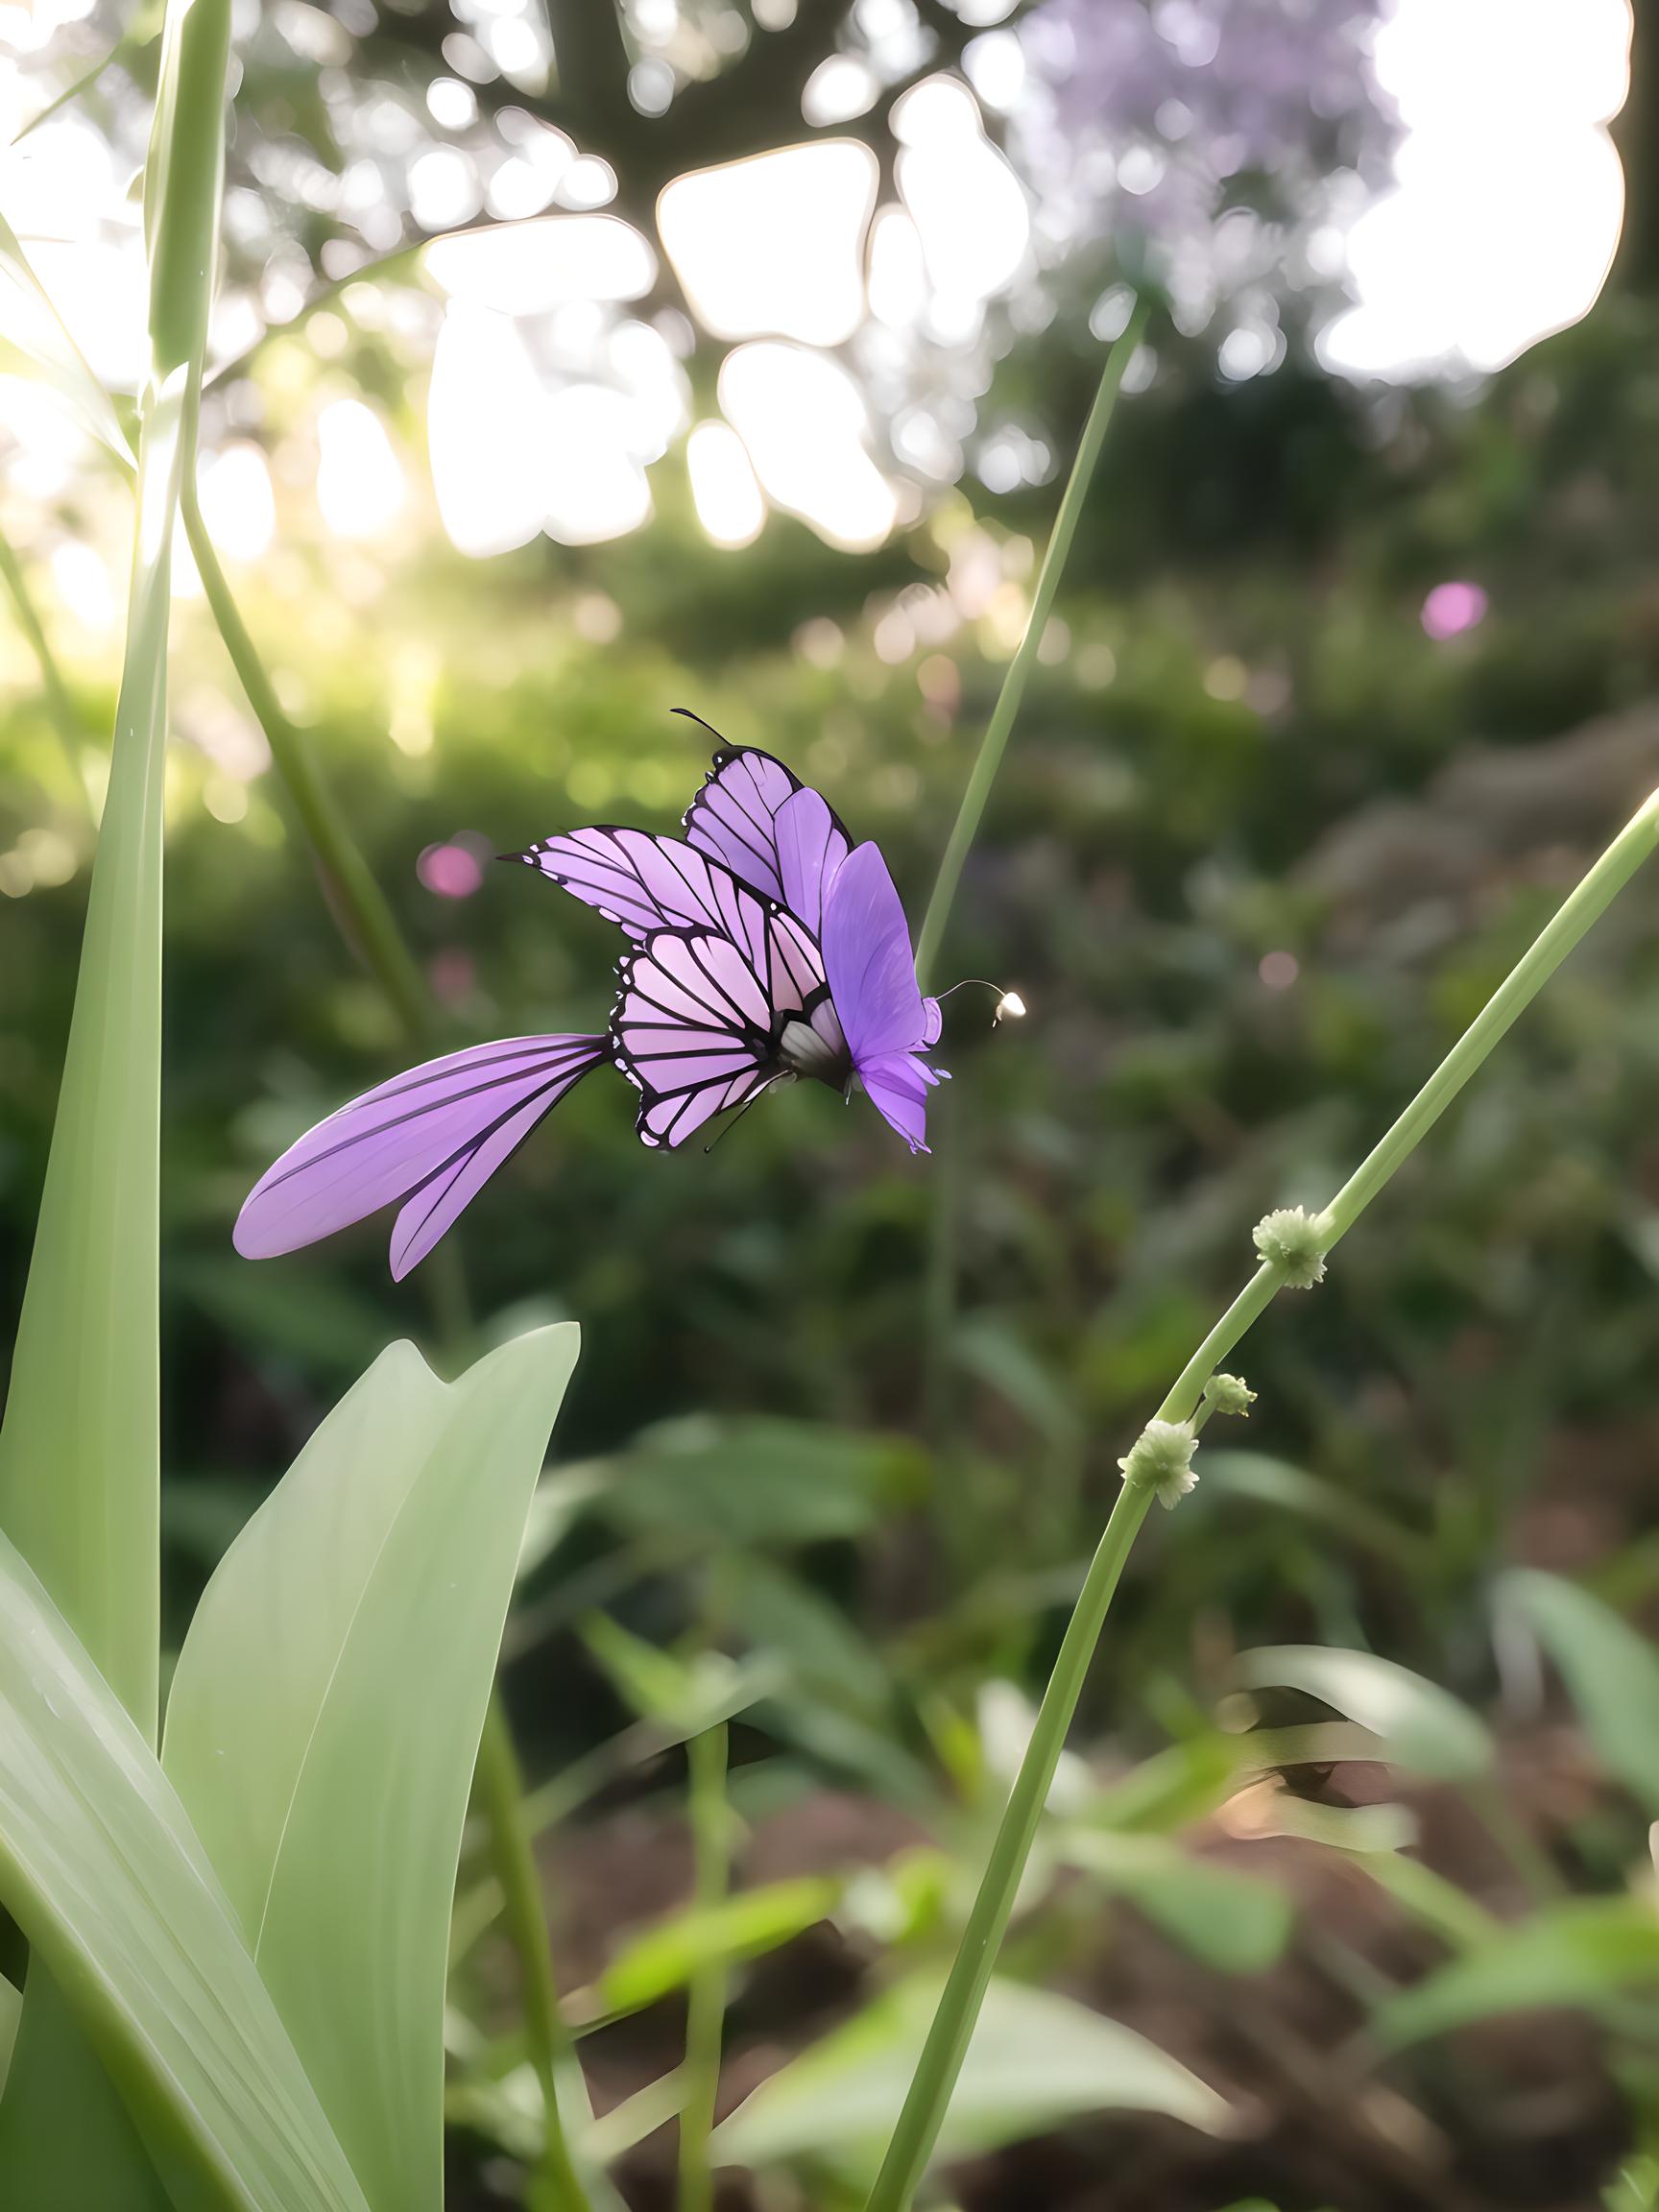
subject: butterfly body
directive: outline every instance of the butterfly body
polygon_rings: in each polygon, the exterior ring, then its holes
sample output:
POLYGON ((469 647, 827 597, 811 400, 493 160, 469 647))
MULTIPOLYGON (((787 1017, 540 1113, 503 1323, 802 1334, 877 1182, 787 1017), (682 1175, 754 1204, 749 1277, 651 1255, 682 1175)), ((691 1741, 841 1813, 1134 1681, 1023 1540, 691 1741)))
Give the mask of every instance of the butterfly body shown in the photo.
POLYGON ((775 1084, 818 1081, 849 1097, 859 1087, 913 1151, 925 1151, 926 1092, 944 1075, 927 1059, 940 1031, 939 1001, 921 995, 903 908, 878 847, 857 845, 826 801, 769 754, 723 745, 683 821, 684 839, 609 825, 558 833, 506 858, 534 867, 618 927, 630 943, 617 968, 618 989, 604 1034, 520 1039, 448 1055, 355 1099, 291 1147, 254 1186, 236 1222, 235 1244, 250 1258, 294 1250, 396 1199, 403 1202, 393 1242, 394 1274, 412 1268, 554 1104, 608 1060, 638 1093, 636 1132, 649 1148, 679 1147, 716 1118, 745 1108, 775 1084))
POLYGON ((845 1094, 853 1077, 853 1063, 834 1005, 827 997, 808 1020, 797 1016, 785 1022, 779 1041, 780 1057, 785 1070, 792 1076, 819 1080, 845 1094))

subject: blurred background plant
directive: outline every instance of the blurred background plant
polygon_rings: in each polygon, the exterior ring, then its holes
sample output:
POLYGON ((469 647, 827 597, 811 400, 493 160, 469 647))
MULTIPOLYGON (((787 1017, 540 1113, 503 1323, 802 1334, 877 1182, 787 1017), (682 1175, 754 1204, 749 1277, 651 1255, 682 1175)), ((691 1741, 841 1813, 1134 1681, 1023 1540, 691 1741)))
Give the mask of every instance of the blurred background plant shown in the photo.
MULTIPOLYGON (((575 1095, 464 1232, 479 1339, 573 1314, 585 1345, 521 1573, 505 1683, 529 1770, 565 1999, 618 2189, 638 2207, 672 2202, 686 1987, 729 1985, 714 2143, 772 2206, 857 2203, 1129 1439, 1242 1268, 1263 1210, 1325 1200, 1659 772, 1654 342, 1659 198, 1641 134, 1659 42, 1619 0, 1290 7, 1286 0, 861 0, 857 7, 285 5, 240 17, 226 256, 203 410, 202 508, 254 640, 392 902, 453 1037, 594 1025, 607 1004, 605 926, 489 857, 580 819, 674 824, 705 763, 676 704, 785 757, 889 851, 916 916, 1022 616, 1063 466, 1133 285, 1159 301, 940 968, 1017 983, 1033 1018, 995 1037, 956 999, 933 1159, 914 1165, 825 1097, 779 1096, 710 1158, 645 1159, 601 1093, 575 1095), (684 1745, 719 1728, 730 1771, 694 1875, 684 1745)), ((1250 1341, 1251 1425, 1206 1444, 1201 1487, 1131 1565, 935 2185, 966 2208, 1656 2204, 1659 1929, 1644 1824, 1659 1815, 1659 908, 1638 885, 1305 1301, 1269 1314, 1250 1341)), ((398 1013, 344 950, 281 786, 180 550, 169 809, 164 1531, 175 1640, 213 1562, 327 1407, 394 1333, 455 1342, 443 1275, 391 1288, 374 1234, 257 1268, 233 1258, 228 1225, 253 1174, 323 1110, 402 1064, 398 1013)), ((32 365, 39 332, 14 281, 6 294, 0 678, 0 1298, 20 1297, 54 1104, 116 675, 128 491, 32 365)), ((130 391, 142 366, 140 213, 126 192, 147 128, 157 24, 61 3, 6 13, 0 204, 94 370, 130 391)), ((482 1838, 458 1898, 450 2025, 452 2202, 517 2202, 541 2118, 482 1838)))

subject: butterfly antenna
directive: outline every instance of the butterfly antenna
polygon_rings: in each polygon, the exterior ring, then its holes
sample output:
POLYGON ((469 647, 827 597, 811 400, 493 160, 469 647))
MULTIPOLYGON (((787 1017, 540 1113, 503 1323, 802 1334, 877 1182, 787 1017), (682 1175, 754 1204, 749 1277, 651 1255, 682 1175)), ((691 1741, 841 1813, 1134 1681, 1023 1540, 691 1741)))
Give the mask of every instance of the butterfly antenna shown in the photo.
POLYGON ((770 1078, 749 1096, 710 1142, 703 1147, 705 1157, 710 1155, 716 1146, 744 1118, 755 1104, 776 1084, 786 1079, 789 1071, 785 1070, 770 1078))
POLYGON ((723 747, 726 743, 724 735, 703 717, 690 709, 683 707, 675 707, 671 711, 699 725, 723 747))
POLYGON ((998 994, 998 1002, 993 1017, 993 1026, 998 1026, 1003 1021, 1023 1018, 1027 1010, 1023 1000, 1018 993, 982 978, 964 978, 935 996, 940 1003, 961 988, 970 987, 984 988, 998 994))

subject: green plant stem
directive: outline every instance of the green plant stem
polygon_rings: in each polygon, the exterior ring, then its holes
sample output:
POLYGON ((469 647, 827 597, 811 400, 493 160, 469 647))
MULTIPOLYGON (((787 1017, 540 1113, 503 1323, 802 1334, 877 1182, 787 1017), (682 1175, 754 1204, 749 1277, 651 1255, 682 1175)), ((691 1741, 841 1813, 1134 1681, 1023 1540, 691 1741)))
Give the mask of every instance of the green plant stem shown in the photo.
POLYGON ((421 974, 399 931, 392 910, 319 772, 306 738, 288 717, 240 613, 207 532, 193 475, 183 485, 180 504, 186 534, 215 623, 324 877, 330 903, 350 946, 373 974, 417 1046, 429 1045, 435 1032, 431 1005, 421 974))
POLYGON ((35 657, 40 676, 42 695, 63 751, 72 789, 89 822, 94 814, 79 760, 81 724, 30 590, 24 567, 9 539, 0 532, 0 579, 12 602, 19 625, 35 657))
MULTIPOLYGON (((717 1955, 700 1962, 689 1984, 683 2101, 679 2124, 679 2189, 677 2212, 710 2212, 713 2200, 709 2149, 718 2094, 728 1984, 728 1962, 717 1955)), ((689 1815, 694 1859, 694 1890, 696 1905, 704 1910, 720 1904, 729 1882, 730 1818, 727 1792, 728 1729, 723 1721, 688 1742, 689 1815)))
POLYGON ((475 1784, 489 1825, 495 1868, 509 1925, 521 1960, 526 2039, 543 2097, 546 2126, 538 2197, 547 2212, 587 2212, 588 2200, 571 2156, 559 2104, 558 2077, 566 2066, 577 2063, 561 2013, 551 1964, 540 1881, 528 1828, 522 1817, 522 1782, 511 1734, 497 1693, 492 1697, 480 1744, 475 1784))
POLYGON ((1041 644, 1126 369, 1143 334, 1149 309, 1138 301, 1123 331, 1107 355, 1096 396, 1086 422, 1039 573, 1025 632, 1010 663, 965 791, 921 928, 916 973, 926 990, 951 908, 967 855, 974 843, 1041 644))
MULTIPOLYGON (((1130 1547, 1152 1501, 1150 1489, 1125 1487, 1116 1502, 1066 1633, 934 2020, 866 2211, 905 2212, 929 2159, 977 2017, 1089 1665, 1130 1547)), ((1659 842, 1659 793, 1654 794, 1606 851, 1322 1216, 1328 1250, 1374 1199, 1516 1019, 1659 842)), ((1283 1286, 1283 1270, 1265 1263, 1257 1270, 1188 1361, 1156 1416, 1175 1423, 1191 1418, 1210 1376, 1283 1286)))
MULTIPOLYGON (((348 944, 364 960, 417 1047, 429 1047, 437 1030, 429 994, 389 904, 316 766, 304 735, 290 720, 237 606, 205 525, 192 470, 180 491, 180 513, 211 613, 323 876, 331 910, 348 944)), ((528 2038, 549 2106, 543 2181, 548 2203, 560 2212, 587 2212, 587 2198, 571 2161, 554 2094, 554 2075, 565 2056, 575 2065, 559 2009, 546 1918, 524 1814, 521 1780, 510 1727, 497 1690, 492 1697, 479 1752, 477 1784, 512 1938, 519 1954, 528 2038)), ((466 1286, 452 1270, 438 1291, 456 1331, 465 1331, 466 1286)))

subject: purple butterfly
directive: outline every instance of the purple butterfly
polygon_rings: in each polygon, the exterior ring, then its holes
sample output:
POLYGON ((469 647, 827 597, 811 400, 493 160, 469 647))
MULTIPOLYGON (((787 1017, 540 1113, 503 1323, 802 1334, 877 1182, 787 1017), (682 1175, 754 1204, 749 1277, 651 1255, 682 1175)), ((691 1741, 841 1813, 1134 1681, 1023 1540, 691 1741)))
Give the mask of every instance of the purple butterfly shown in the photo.
POLYGON ((433 1060, 356 1098, 301 1139, 261 1178, 244 1204, 233 1231, 237 1251, 252 1259, 293 1251, 400 1200, 391 1240, 392 1275, 399 1280, 424 1257, 549 1111, 588 1073, 609 1060, 641 1094, 635 1128, 645 1145, 678 1147, 718 1115, 747 1106, 774 1084, 813 1077, 849 1095, 856 1082, 913 1152, 926 1150, 926 1091, 943 1076, 926 1057, 941 1032, 939 1001, 922 997, 902 902, 878 847, 857 846, 823 798, 764 751, 722 746, 675 839, 626 828, 595 827, 555 835, 516 855, 614 923, 630 939, 607 1032, 502 1040, 433 1060))

